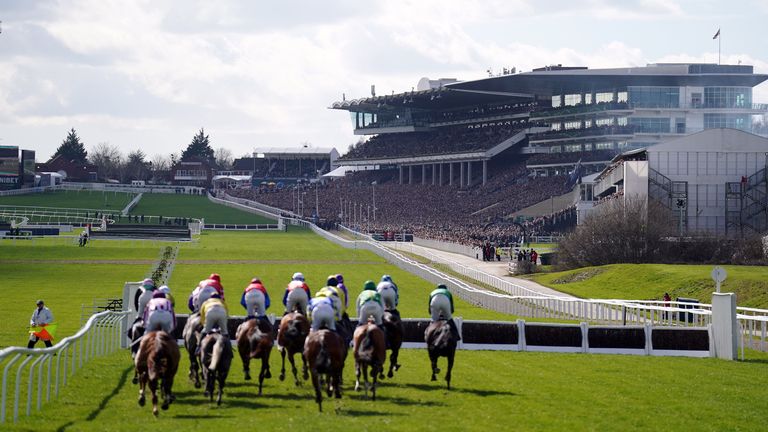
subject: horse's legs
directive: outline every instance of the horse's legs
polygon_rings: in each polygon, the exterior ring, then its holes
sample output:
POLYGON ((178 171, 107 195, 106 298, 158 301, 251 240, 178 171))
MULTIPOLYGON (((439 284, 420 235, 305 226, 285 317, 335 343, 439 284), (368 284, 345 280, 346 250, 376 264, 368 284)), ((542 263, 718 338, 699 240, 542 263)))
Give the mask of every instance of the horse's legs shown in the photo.
POLYGON ((303 353, 300 353, 303 366, 302 367, 302 376, 304 380, 308 380, 309 378, 307 361, 303 353))
MULTIPOLYGON (((223 395, 223 391, 226 379, 226 374, 222 373, 218 372, 220 373, 217 373, 219 387, 217 397, 217 405, 221 405, 223 395)), ((211 391, 211 400, 213 396, 213 388, 211 391)))
POLYGON ((319 375, 320 375, 317 371, 313 370, 311 374, 312 381, 315 391, 315 399, 318 405, 320 413, 322 411, 322 396, 320 379, 319 375))
POLYGON ((341 397, 341 380, 340 376, 341 374, 342 373, 338 372, 332 375, 333 384, 335 396, 335 398, 340 399, 341 397))
POLYGON ((355 361, 355 387, 355 391, 359 391, 360 387, 360 383, 361 367, 359 362, 355 361))
POLYGON ((152 398, 153 414, 158 417, 158 406, 157 408, 158 400, 157 392, 158 388, 158 379, 153 379, 155 380, 149 380, 149 384, 150 390, 152 394, 152 398))
POLYGON ((251 379, 250 370, 250 353, 249 353, 245 351, 239 351, 239 354, 241 358, 243 364, 243 368, 245 380, 249 380, 251 379))
MULTIPOLYGON (((281 372, 279 376, 279 381, 284 381, 285 377, 285 366, 286 352, 287 350, 283 347, 282 346, 280 350, 282 360, 281 365, 281 372)), ((293 356, 291 355, 289 359, 290 359, 292 366, 293 364, 293 356)), ((294 367, 294 376, 295 374, 295 365, 294 367)))
MULTIPOLYGON (((367 362, 362 364, 362 369, 364 384, 364 395, 367 399, 368 395, 368 390, 369 386, 368 377, 368 366, 367 362)), ((371 370, 372 374, 375 374, 375 370, 371 370)))
POLYGON ((430 353, 429 356, 430 356, 432 371, 431 381, 435 381, 437 380, 436 376, 440 371, 438 367, 437 366, 437 362, 438 356, 434 354, 430 353))
POLYGON ((263 382, 267 374, 268 370, 268 358, 262 357, 261 360, 261 367, 259 375, 259 390, 258 395, 261 396, 262 394, 262 390, 263 382))
MULTIPOLYGON (((295 381, 295 385, 300 387, 300 383, 298 377, 298 372, 295 363, 294 357, 294 353, 290 353, 289 358, 291 366, 291 368, 295 381)), ((285 356, 285 352, 286 350, 284 348, 283 352, 283 356, 285 356)))
POLYGON ((377 381, 379 374, 382 378, 383 376, 383 365, 378 365, 372 366, 372 400, 375 401, 376 399, 376 393, 377 381))
POLYGON ((269 359, 271 354, 271 347, 262 358, 262 369, 266 368, 265 374, 265 378, 270 379, 272 378, 270 367, 269 359))
MULTIPOLYGON (((388 378, 392 378, 394 375, 394 371, 398 370, 400 365, 397 364, 399 352, 399 348, 392 348, 390 355, 390 359, 389 357, 390 363, 389 368, 387 376, 388 378)), ((382 370, 383 372, 383 368, 382 366, 382 370)))
POLYGON ((139 394, 138 403, 141 407, 145 405, 145 391, 147 379, 147 374, 143 373, 142 373, 140 374, 139 375, 139 394))
POLYGON ((448 356, 447 357, 448 362, 446 375, 445 377, 447 384, 447 388, 450 389, 451 373, 454 362, 455 350, 451 352, 450 352, 448 356))

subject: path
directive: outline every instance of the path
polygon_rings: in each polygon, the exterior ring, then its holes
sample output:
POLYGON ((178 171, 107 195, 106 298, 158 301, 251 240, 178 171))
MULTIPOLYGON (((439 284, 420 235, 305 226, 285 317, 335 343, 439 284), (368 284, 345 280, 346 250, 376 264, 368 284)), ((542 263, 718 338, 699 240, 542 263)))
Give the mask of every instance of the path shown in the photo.
POLYGON ((560 292, 530 280, 509 276, 508 269, 508 261, 503 260, 499 262, 487 262, 456 253, 447 252, 422 246, 411 243, 402 243, 382 242, 381 244, 391 248, 412 253, 426 257, 431 254, 447 261, 452 261, 501 278, 530 290, 540 293, 541 295, 561 297, 576 298, 574 296, 560 292))

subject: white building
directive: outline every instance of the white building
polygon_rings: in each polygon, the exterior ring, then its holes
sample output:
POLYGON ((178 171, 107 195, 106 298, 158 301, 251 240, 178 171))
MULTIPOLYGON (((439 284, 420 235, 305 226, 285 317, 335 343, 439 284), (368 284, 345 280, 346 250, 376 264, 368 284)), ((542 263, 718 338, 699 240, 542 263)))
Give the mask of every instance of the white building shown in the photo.
POLYGON ((768 231, 768 180, 767 176, 768 158, 768 139, 738 129, 707 129, 707 130, 620 155, 596 178, 591 186, 596 206, 600 199, 612 196, 631 196, 652 197, 671 210, 683 235, 711 234, 735 236, 768 231))

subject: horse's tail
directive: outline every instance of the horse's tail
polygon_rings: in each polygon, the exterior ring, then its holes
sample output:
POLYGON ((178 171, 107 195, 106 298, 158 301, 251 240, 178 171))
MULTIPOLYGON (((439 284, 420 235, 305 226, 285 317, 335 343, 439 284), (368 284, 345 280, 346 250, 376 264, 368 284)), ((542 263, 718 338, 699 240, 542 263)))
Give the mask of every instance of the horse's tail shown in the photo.
POLYGON ((371 363, 374 359, 374 347, 375 347, 373 338, 371 334, 370 326, 363 335, 360 343, 360 347, 358 351, 358 357, 362 362, 371 363))
POLYGON ((217 370, 218 364, 222 357, 225 349, 224 343, 228 343, 227 338, 222 336, 218 336, 214 345, 210 363, 209 370, 217 370))
POLYGON ((331 359, 329 354, 325 346, 325 344, 321 344, 317 357, 315 361, 315 368, 321 373, 328 372, 331 368, 331 359))
POLYGON ((164 348, 162 338, 161 340, 158 334, 154 339, 154 343, 153 350, 150 354, 150 358, 152 359, 152 363, 148 369, 148 375, 150 380, 153 381, 158 379, 164 375, 168 366, 168 360, 164 348))

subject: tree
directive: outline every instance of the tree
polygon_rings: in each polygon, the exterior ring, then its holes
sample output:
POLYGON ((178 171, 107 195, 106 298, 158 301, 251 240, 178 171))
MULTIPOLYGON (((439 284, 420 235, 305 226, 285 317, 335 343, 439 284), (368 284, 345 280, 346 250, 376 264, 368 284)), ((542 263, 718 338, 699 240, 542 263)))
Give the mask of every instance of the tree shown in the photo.
POLYGON ((91 149, 88 160, 99 169, 98 171, 103 180, 114 179, 119 179, 123 163, 123 158, 119 148, 115 145, 111 145, 106 142, 101 142, 91 149))
POLYGON ((128 154, 126 166, 126 181, 139 180, 148 180, 150 172, 148 163, 145 159, 145 154, 140 150, 136 150, 128 154))
POLYGON ((80 140, 74 128, 72 128, 66 138, 58 148, 54 154, 54 157, 60 155, 66 159, 71 161, 75 161, 83 164, 86 163, 87 157, 87 152, 83 144, 80 140))
POLYGON ((661 262, 665 257, 665 239, 675 234, 675 228, 670 211, 653 199, 648 200, 635 196, 615 198, 602 203, 585 218, 584 222, 580 225, 558 245, 558 263, 563 269, 619 263, 640 263, 661 262))
POLYGON ((233 153, 229 150, 225 148, 221 147, 215 151, 215 162, 219 170, 228 170, 232 168, 233 162, 233 153))
POLYGON ((152 180, 156 183, 164 183, 169 180, 170 169, 172 165, 172 161, 175 157, 175 155, 166 156, 159 154, 155 154, 150 162, 152 180))
POLYGON ((184 160, 190 157, 198 157, 212 164, 215 162, 214 151, 210 145, 209 136, 205 134, 203 128, 194 136, 192 141, 182 154, 180 159, 184 160))

